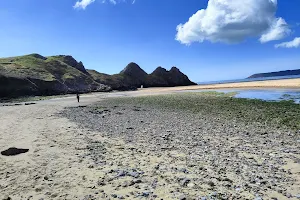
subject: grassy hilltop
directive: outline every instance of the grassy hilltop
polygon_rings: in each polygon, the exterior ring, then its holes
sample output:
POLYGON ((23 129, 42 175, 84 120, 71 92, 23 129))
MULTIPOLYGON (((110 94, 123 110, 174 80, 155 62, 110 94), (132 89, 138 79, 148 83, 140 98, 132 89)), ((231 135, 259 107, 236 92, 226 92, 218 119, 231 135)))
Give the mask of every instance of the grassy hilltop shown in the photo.
POLYGON ((97 82, 86 72, 84 67, 81 62, 77 62, 72 56, 56 56, 46 57, 36 54, 31 54, 29 55, 6 58, 0 58, 0 97, 11 96, 36 95, 48 95, 69 93, 78 92, 105 91, 110 91, 110 87, 97 82))

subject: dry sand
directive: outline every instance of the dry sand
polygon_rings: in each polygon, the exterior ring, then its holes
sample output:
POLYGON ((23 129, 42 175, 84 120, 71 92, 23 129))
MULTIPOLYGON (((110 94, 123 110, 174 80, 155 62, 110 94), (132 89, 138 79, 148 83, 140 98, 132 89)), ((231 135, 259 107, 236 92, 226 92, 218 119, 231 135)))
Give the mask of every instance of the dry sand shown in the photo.
MULTIPOLYGON (((92 167, 94 161, 85 155, 89 140, 103 141, 111 154, 115 154, 120 155, 124 154, 124 149, 131 149, 121 140, 110 139, 100 136, 98 132, 80 129, 76 123, 72 122, 65 118, 56 115, 66 107, 78 106, 75 96, 48 100, 40 101, 33 105, 5 106, 0 106, 0 152, 10 147, 28 148, 30 152, 12 157, 7 157, 0 155, 0 199, 28 199, 91 199, 85 194, 95 194, 101 191, 96 191, 93 187, 96 180, 102 175, 102 171, 92 167)), ((283 80, 259 82, 203 86, 145 89, 141 91, 112 93, 106 93, 91 94, 82 96, 80 105, 87 105, 110 97, 127 96, 135 96, 190 89, 241 87, 258 87, 260 86, 273 87, 277 86, 296 87, 300 86, 300 79, 292 79, 288 80, 283 80)))

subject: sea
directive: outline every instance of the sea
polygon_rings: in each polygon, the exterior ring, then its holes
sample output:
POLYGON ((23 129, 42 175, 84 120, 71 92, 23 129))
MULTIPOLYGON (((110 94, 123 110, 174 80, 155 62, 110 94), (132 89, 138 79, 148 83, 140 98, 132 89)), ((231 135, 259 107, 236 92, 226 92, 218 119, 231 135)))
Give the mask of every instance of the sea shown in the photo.
MULTIPOLYGON (((300 102, 300 86, 299 89, 283 89, 279 88, 257 89, 211 89, 211 91, 223 92, 226 93, 230 92, 234 92, 238 93, 233 97, 239 98, 258 99, 268 101, 283 101, 283 100, 287 101, 292 101, 295 103, 299 104, 300 102)), ((197 83, 200 85, 218 84, 225 83, 232 83, 249 82, 253 81, 274 80, 287 79, 300 78, 300 75, 293 75, 291 76, 283 76, 271 77, 257 78, 239 79, 231 80, 217 81, 203 82, 197 83)), ((198 90, 196 91, 202 92, 205 90, 198 90)))
POLYGON ((199 85, 207 85, 214 84, 231 83, 235 83, 246 82, 259 81, 270 80, 274 80, 287 79, 300 78, 300 75, 292 75, 290 76, 281 76, 271 77, 255 78, 240 79, 226 80, 216 81, 200 82, 196 83, 199 85))

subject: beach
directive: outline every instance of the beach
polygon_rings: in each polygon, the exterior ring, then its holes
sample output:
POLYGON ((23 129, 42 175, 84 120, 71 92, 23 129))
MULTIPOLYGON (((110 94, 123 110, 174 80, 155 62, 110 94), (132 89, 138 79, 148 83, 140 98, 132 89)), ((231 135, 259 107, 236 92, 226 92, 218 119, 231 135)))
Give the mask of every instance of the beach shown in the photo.
POLYGON ((246 82, 233 83, 215 84, 202 85, 188 86, 184 86, 165 88, 150 88, 140 89, 142 90, 146 90, 154 92, 178 91, 183 90, 192 90, 213 89, 227 89, 248 88, 262 89, 267 88, 286 88, 291 89, 296 88, 300 88, 300 78, 295 78, 297 79, 291 79, 271 80, 260 81, 246 82))
POLYGON ((169 92, 156 88, 129 92, 99 93, 82 95, 80 104, 76 103, 76 96, 71 96, 33 102, 4 104, 0 108, 1 127, 0 150, 16 147, 30 150, 26 153, 15 156, 0 156, 0 199, 79 199, 83 200, 94 199, 252 199, 296 199, 300 197, 300 160, 299 115, 299 105, 288 102, 282 103, 235 99, 229 94, 220 94, 215 92, 180 94, 171 93, 174 88, 166 88, 169 92))

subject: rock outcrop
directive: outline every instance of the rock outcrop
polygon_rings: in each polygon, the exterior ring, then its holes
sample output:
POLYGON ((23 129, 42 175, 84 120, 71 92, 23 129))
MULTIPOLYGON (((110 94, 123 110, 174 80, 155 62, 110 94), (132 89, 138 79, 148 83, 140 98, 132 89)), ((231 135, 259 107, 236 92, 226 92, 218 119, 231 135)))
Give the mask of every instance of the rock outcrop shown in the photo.
POLYGON ((179 86, 196 85, 195 83, 191 82, 187 76, 181 72, 178 68, 174 67, 172 67, 170 71, 168 71, 165 69, 161 67, 156 68, 151 74, 149 74, 146 80, 145 85, 147 87, 170 87, 179 86))
POLYGON ((145 87, 170 87, 179 86, 196 85, 196 83, 191 82, 187 76, 181 72, 178 68, 174 67, 169 71, 161 67, 156 68, 151 74, 148 74, 135 63, 129 63, 119 74, 111 75, 96 72, 95 70, 88 70, 88 71, 96 81, 106 85, 110 85, 114 90, 130 90, 138 88, 142 85, 145 87))
POLYGON ((46 57, 36 54, 30 54, 30 55, 0 59, 0 98, 7 97, 16 97, 30 95, 52 95, 72 93, 80 92, 81 93, 101 91, 110 91, 111 89, 109 86, 96 82, 87 72, 81 62, 78 62, 70 56, 60 56, 46 57))
POLYGON ((142 85, 145 87, 170 87, 177 86, 196 85, 192 82, 177 68, 173 66, 170 71, 168 71, 160 66, 150 74, 147 74, 138 64, 131 62, 118 74, 110 75, 98 72, 94 70, 86 70, 82 62, 79 62, 69 55, 62 55, 45 57, 38 54, 32 54, 23 56, 6 58, 0 58, 0 98, 39 95, 52 95, 72 93, 76 93, 99 92, 115 90, 135 90, 142 85))

